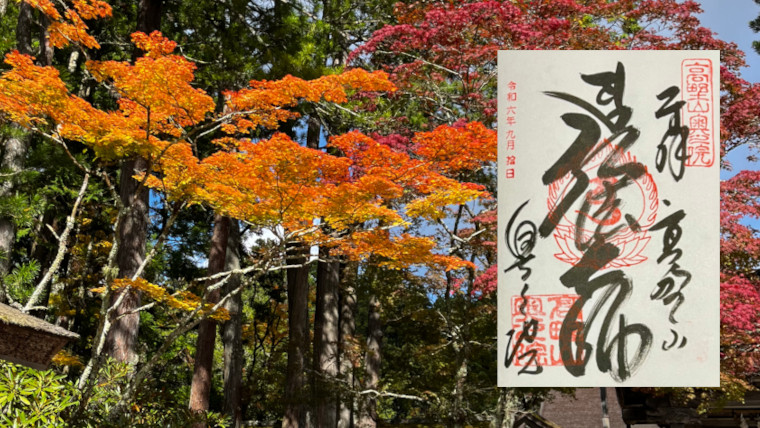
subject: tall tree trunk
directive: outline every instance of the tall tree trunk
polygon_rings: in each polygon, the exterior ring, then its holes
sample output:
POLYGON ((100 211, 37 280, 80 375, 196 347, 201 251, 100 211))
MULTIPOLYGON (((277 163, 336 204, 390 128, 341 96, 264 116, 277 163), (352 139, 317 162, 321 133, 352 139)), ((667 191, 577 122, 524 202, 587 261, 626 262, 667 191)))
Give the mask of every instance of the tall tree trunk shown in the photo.
POLYGON ((53 54, 54 54, 53 47, 50 42, 49 37, 48 27, 50 23, 49 18, 45 15, 40 18, 41 26, 39 30, 40 32, 40 51, 38 57, 38 61, 40 65, 45 66, 52 66, 53 54))
MULTIPOLYGON (((119 247, 117 262, 120 277, 129 278, 133 276, 144 259, 149 219, 149 191, 132 177, 138 172, 142 172, 148 170, 148 161, 142 158, 135 158, 123 162, 120 173, 120 196, 122 204, 129 209, 119 229, 119 247)), ((138 292, 130 290, 114 313, 114 321, 108 333, 106 348, 107 354, 118 361, 134 363, 137 361, 136 344, 139 327, 139 313, 124 315, 140 306, 141 298, 138 292)), ((162 0, 139 0, 136 30, 149 33, 160 28, 162 0)), ((113 293, 112 304, 116 302, 121 293, 113 293)), ((139 55, 139 51, 135 48, 133 59, 139 55)))
MULTIPOLYGON (((302 428, 306 426, 306 416, 304 402, 306 397, 304 393, 305 379, 304 371, 306 354, 309 343, 308 330, 308 286, 309 266, 287 269, 287 288, 289 323, 288 327, 289 331, 287 370, 286 372, 285 409, 282 428, 302 428)), ((288 264, 304 264, 309 249, 297 244, 289 248, 288 264)))
POLYGON ((22 54, 32 55, 32 38, 33 16, 32 17, 33 9, 27 2, 21 2, 19 5, 19 13, 16 30, 16 49, 22 54))
MULTIPOLYGON (((229 298, 225 306, 230 316, 230 320, 226 321, 222 326, 222 336, 224 348, 223 360, 224 364, 223 376, 224 382, 224 391, 225 413, 230 416, 233 428, 240 428, 242 424, 241 395, 243 368, 242 328, 243 320, 243 312, 242 293, 238 292, 229 298)), ((228 244, 226 255, 225 270, 234 270, 240 268, 240 228, 237 220, 231 220, 230 225, 228 244)), ((240 275, 236 274, 230 279, 224 290, 225 295, 236 289, 240 284, 240 275)))
POLYGON ((460 346, 457 352, 461 353, 460 364, 455 377, 454 402, 451 417, 453 422, 452 425, 453 428, 463 428, 466 420, 465 401, 464 391, 468 372, 468 358, 465 346, 460 346))
MULTIPOLYGON (((199 323, 193 374, 190 393, 189 407, 191 411, 200 413, 209 410, 209 396, 211 387, 214 347, 216 335, 216 321, 210 318, 205 318, 199 323)), ((224 271, 225 266, 230 224, 230 219, 217 213, 214 220, 214 227, 208 261, 208 276, 224 271)), ((206 300, 210 303, 218 303, 221 291, 217 289, 206 293, 206 300)), ((207 286, 214 284, 215 280, 208 280, 207 286)), ((195 427, 203 428, 206 424, 200 423, 195 427)))
MULTIPOLYGON (((380 312, 381 306, 377 295, 371 290, 369 300, 367 348, 365 358, 365 362, 366 378, 364 388, 368 390, 377 390, 380 378, 381 356, 382 326, 380 319, 380 312)), ((377 425, 377 397, 369 393, 365 398, 360 412, 358 424, 359 428, 375 428, 377 425)))
MULTIPOLYGON (((320 261, 317 265, 317 276, 314 329, 314 340, 312 370, 313 376, 312 402, 314 403, 314 423, 317 428, 335 428, 337 421, 337 394, 335 388, 331 386, 336 380, 338 372, 339 311, 338 304, 338 295, 340 275, 340 263, 335 261, 324 262, 320 261)), ((308 121, 307 136, 307 147, 314 149, 319 149, 319 143, 321 127, 315 117, 310 117, 308 121)), ((321 247, 320 252, 323 260, 329 259, 329 250, 321 247)))
POLYGON ((137 31, 143 32, 149 34, 154 31, 160 30, 162 12, 163 0, 139 0, 139 4, 137 20, 137 31))
MULTIPOLYGON (((117 264, 120 278, 131 278, 136 273, 144 258, 149 218, 149 191, 132 177, 139 172, 147 170, 148 164, 146 160, 141 158, 127 160, 121 168, 120 187, 120 197, 123 204, 128 210, 117 232, 119 236, 119 245, 117 257, 117 264)), ((111 304, 115 304, 121 294, 126 293, 121 303, 114 312, 114 320, 107 337, 106 348, 107 354, 119 362, 136 363, 138 358, 136 351, 136 342, 139 329, 139 313, 127 314, 141 305, 141 295, 135 290, 113 292, 111 304)))
POLYGON ((341 395, 339 402, 339 410, 337 428, 348 428, 352 427, 353 409, 353 395, 351 390, 354 386, 353 359, 352 349, 355 332, 356 293, 354 286, 357 277, 358 263, 350 262, 342 266, 340 301, 340 335, 339 366, 340 376, 346 386, 346 392, 341 395))
MULTIPOLYGON (((340 282, 340 263, 336 261, 319 261, 317 268, 317 278, 313 362, 315 380, 313 393, 314 403, 315 425, 320 428, 335 428, 337 423, 337 389, 335 385, 338 373, 339 312, 338 299, 338 294, 340 282)), ((329 251, 323 248, 321 251, 323 259, 329 259, 329 251)))
MULTIPOLYGON (((24 161, 28 148, 28 138, 26 132, 16 124, 11 124, 3 141, 4 150, 0 162, 0 167, 4 173, 13 173, 23 170, 24 161)), ((10 270, 13 246, 15 242, 16 232, 15 224, 11 216, 1 216, 0 221, 0 281, 3 281, 10 270)), ((32 55, 32 7, 27 3, 22 1, 19 5, 19 13, 16 30, 16 49, 23 54, 32 55)), ((0 198, 6 198, 12 195, 14 188, 14 177, 3 182, 0 186, 0 198)), ((0 304, 8 301, 5 284, 0 282, 0 304)))

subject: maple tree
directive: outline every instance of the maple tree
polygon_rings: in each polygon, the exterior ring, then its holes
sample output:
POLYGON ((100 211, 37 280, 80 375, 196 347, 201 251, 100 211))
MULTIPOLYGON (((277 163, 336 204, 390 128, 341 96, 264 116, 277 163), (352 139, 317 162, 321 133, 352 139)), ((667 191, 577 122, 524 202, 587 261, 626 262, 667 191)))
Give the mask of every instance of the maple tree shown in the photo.
MULTIPOLYGON (((218 152, 200 161, 193 152, 194 136, 216 128, 232 136, 259 127, 273 127, 297 114, 284 109, 301 101, 345 102, 347 87, 369 91, 394 89, 382 74, 354 70, 309 81, 289 77, 277 82, 251 82, 250 88, 227 93, 226 111, 217 117, 210 117, 215 103, 201 90, 191 87, 194 64, 172 53, 176 45, 155 32, 150 35, 134 33, 132 40, 145 55, 137 59, 134 65, 113 61, 88 61, 87 67, 93 76, 119 94, 117 110, 103 111, 69 92, 55 68, 36 66, 31 58, 14 52, 5 59, 12 69, 0 78, 2 112, 11 120, 38 133, 68 151, 68 145, 76 141, 89 147, 100 162, 106 163, 136 155, 147 159, 150 170, 133 178, 165 194, 166 203, 178 208, 186 204, 205 204, 226 215, 244 220, 254 227, 282 231, 280 246, 296 238, 314 244, 334 246, 341 254, 357 260, 378 252, 386 266, 402 267, 418 263, 431 263, 451 269, 467 265, 456 258, 431 253, 435 246, 433 239, 388 233, 391 227, 404 225, 406 220, 389 206, 405 204, 407 217, 434 219, 445 205, 464 202, 484 195, 482 188, 445 177, 434 171, 438 159, 429 155, 414 159, 404 154, 395 154, 363 134, 352 133, 334 139, 330 145, 346 155, 340 158, 301 146, 283 134, 255 142, 245 138, 222 137, 213 142, 221 147, 218 152), (345 234, 351 224, 375 222, 384 226, 345 234), (313 227, 313 218, 321 218, 333 233, 324 233, 326 227, 313 227), (344 210, 346 201, 356 208, 352 211, 344 210)), ((193 310, 176 332, 188 331, 194 313, 217 313, 221 302, 210 308, 184 290, 170 295, 139 277, 150 255, 131 279, 104 278, 102 326, 94 348, 93 360, 99 357, 110 322, 109 314, 118 303, 105 305, 112 290, 136 288, 155 301, 193 310)), ((284 252, 276 249, 246 271, 279 269, 277 260, 284 260, 284 252)), ((441 143, 429 134, 419 145, 439 157, 441 143)), ((481 136, 493 146, 496 134, 480 129, 481 136)), ((130 386, 131 394, 145 375, 145 366, 130 386)), ((79 382, 83 387, 93 366, 92 359, 79 382)), ((94 171, 71 156, 88 177, 94 171)), ((457 163, 452 153, 443 153, 449 163, 457 163)), ((108 174, 98 170, 100 178, 109 183, 108 174)), ((121 205, 116 224, 125 214, 121 205)), ((210 288, 220 287, 230 274, 210 288)), ((112 248, 119 247, 118 237, 112 248)))

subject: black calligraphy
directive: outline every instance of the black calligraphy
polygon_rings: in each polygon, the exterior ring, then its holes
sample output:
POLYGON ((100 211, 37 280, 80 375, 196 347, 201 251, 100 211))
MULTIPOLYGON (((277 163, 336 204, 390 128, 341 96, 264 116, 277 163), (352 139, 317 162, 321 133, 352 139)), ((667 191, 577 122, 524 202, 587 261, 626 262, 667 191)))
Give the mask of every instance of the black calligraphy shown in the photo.
MULTIPOLYGON (((529 285, 525 283, 520 295, 522 299, 519 311, 525 317, 522 328, 519 333, 513 328, 506 334, 509 338, 504 363, 505 367, 509 368, 513 363, 515 358, 519 360, 527 359, 525 365, 517 374, 542 374, 543 368, 538 361, 538 349, 528 349, 521 352, 523 342, 529 345, 535 341, 540 327, 538 320, 528 317, 526 309, 528 302, 526 295, 529 289, 529 285)), ((517 267, 523 273, 522 280, 526 281, 530 276, 532 271, 526 264, 535 257, 532 253, 537 239, 536 226, 528 220, 524 220, 516 224, 519 214, 529 201, 526 201, 517 209, 510 219, 507 226, 504 239, 511 254, 518 260, 504 271, 507 272, 517 267)))
POLYGON ((636 230, 638 224, 633 216, 621 214, 622 199, 618 194, 647 172, 645 166, 626 156, 627 151, 636 143, 640 135, 639 130, 628 124, 633 110, 623 103, 625 84, 625 68, 620 62, 614 71, 581 76, 585 83, 599 88, 594 104, 572 95, 560 92, 545 92, 549 96, 564 100, 583 109, 586 113, 567 113, 561 116, 565 124, 579 132, 577 138, 552 166, 542 176, 543 184, 547 186, 569 174, 573 176, 573 185, 553 207, 541 224, 538 231, 541 237, 548 237, 563 216, 569 215, 576 206, 575 245, 582 254, 582 258, 559 279, 563 285, 574 290, 579 296, 570 309, 560 328, 559 343, 562 360, 567 372, 577 377, 585 374, 587 365, 593 353, 598 369, 621 381, 627 379, 644 361, 652 345, 652 332, 646 325, 639 323, 629 324, 625 314, 620 313, 622 304, 631 296, 633 282, 621 269, 598 273, 620 254, 620 249, 609 241, 626 225, 618 220, 625 219, 631 229, 636 230), (605 154, 592 181, 586 171, 592 159, 601 154, 605 154), (595 345, 589 344, 587 334, 597 322, 600 322, 595 345), (606 137, 602 138, 601 123, 606 129, 606 137), (608 112, 604 113, 599 107, 608 107, 608 112), (589 304, 593 296, 597 297, 593 305, 589 304), (581 312, 586 312, 586 320, 581 317, 581 312), (588 229, 592 230, 593 234, 584 233, 588 229))
MULTIPOLYGON (((686 216, 684 210, 678 210, 653 226, 650 230, 655 231, 663 230, 662 253, 657 259, 658 265, 667 260, 669 267, 668 271, 658 282, 650 296, 651 300, 661 300, 664 305, 672 305, 669 315, 669 322, 676 325, 675 313, 685 300, 683 293, 684 288, 689 284, 692 278, 692 274, 680 266, 678 262, 683 254, 683 250, 677 247, 682 236, 682 229, 680 223, 686 216)), ((679 337, 677 331, 670 329, 675 336, 673 343, 664 342, 662 348, 666 351, 673 346, 679 337)), ((686 344, 686 338, 684 337, 679 348, 686 344)), ((670 205, 669 201, 665 200, 665 205, 670 205)))
POLYGON ((670 116, 668 128, 662 138, 657 148, 655 164, 658 171, 662 172, 667 164, 670 173, 675 181, 679 181, 683 178, 685 171, 685 166, 689 156, 687 152, 687 143, 689 135, 689 127, 681 125, 681 110, 686 101, 673 102, 675 98, 680 92, 678 86, 671 86, 657 96, 657 100, 665 100, 664 104, 655 112, 655 117, 658 119, 666 116, 670 116))

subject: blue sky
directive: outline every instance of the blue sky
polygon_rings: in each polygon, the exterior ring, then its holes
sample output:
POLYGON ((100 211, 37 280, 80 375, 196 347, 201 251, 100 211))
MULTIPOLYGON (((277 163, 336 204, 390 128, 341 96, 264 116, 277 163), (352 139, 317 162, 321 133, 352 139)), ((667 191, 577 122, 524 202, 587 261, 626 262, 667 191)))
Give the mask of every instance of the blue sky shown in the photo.
POLYGON ((754 82, 760 82, 760 55, 753 50, 751 44, 753 40, 760 40, 760 33, 753 33, 749 26, 749 21, 760 15, 760 6, 752 0, 698 0, 704 11, 699 17, 702 25, 715 31, 721 39, 736 42, 745 53, 748 66, 742 73, 746 80, 754 82))
MULTIPOLYGON (((704 11, 699 17, 703 26, 709 28, 718 34, 719 39, 736 42, 740 49, 745 53, 748 66, 742 72, 742 77, 747 81, 760 83, 760 55, 752 49, 752 40, 760 40, 760 33, 754 33, 749 27, 749 21, 760 15, 760 6, 752 0, 699 0, 704 11)), ((746 160, 748 154, 747 150, 736 149, 727 156, 728 161, 733 165, 733 171, 721 171, 721 179, 729 178, 739 171, 746 169, 760 169, 759 163, 751 163, 746 160)))

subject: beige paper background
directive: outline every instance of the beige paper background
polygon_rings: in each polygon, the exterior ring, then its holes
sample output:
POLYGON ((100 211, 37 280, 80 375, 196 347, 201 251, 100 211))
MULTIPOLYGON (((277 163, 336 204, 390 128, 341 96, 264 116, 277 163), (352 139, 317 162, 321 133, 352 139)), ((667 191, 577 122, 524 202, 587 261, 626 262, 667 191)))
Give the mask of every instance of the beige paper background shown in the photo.
MULTIPOLYGON (((498 246, 498 385, 511 387, 552 386, 719 386, 719 100, 719 53, 715 51, 500 51, 498 58, 499 107, 498 198, 499 203, 498 246), (563 100, 547 96, 544 91, 558 91, 574 95, 609 113, 611 106, 599 106, 595 100, 600 88, 584 82, 580 76, 615 71, 618 61, 625 67, 625 86, 623 104, 633 109, 629 123, 640 131, 640 136, 627 152, 646 167, 657 188, 656 214, 642 207, 647 197, 654 197, 644 181, 621 196, 621 211, 654 215, 656 222, 681 209, 687 214, 680 222, 682 234, 676 247, 684 251, 677 264, 692 275, 690 283, 682 290, 684 301, 674 314, 677 324, 668 319, 672 306, 651 298, 658 282, 668 273, 670 257, 658 264, 656 258, 663 253, 664 230, 647 232, 649 240, 640 255, 648 259, 636 265, 605 269, 596 273, 593 278, 615 269, 621 270, 632 282, 632 294, 622 304, 611 325, 611 336, 617 335, 619 315, 624 314, 627 324, 642 324, 652 331, 652 345, 641 365, 625 380, 617 379, 597 367, 596 351, 601 319, 610 306, 604 306, 585 340, 594 348, 583 376, 572 376, 564 366, 547 366, 537 375, 517 374, 523 366, 504 366, 509 332, 512 328, 511 300, 528 284, 527 295, 567 295, 575 292, 560 283, 559 278, 572 267, 554 256, 562 250, 553 234, 537 240, 531 253, 536 257, 525 264, 533 270, 524 282, 518 269, 503 272, 516 261, 504 242, 507 224, 517 209, 528 200, 517 221, 529 220, 538 227, 547 214, 550 188, 542 183, 541 177, 577 138, 579 132, 564 123, 561 116, 567 113, 584 113, 583 109, 563 100), (676 182, 666 168, 660 173, 655 167, 657 147, 668 127, 669 115, 656 120, 655 113, 663 104, 656 96, 673 84, 682 89, 676 101, 686 94, 682 82, 682 61, 691 58, 704 58, 712 61, 712 139, 715 161, 711 167, 686 166, 684 178, 676 182), (514 151, 507 149, 505 138, 509 129, 516 135, 514 151), (508 107, 514 107, 515 125, 507 126, 508 107), (674 340, 674 330, 679 336, 676 345, 666 351, 662 346, 674 340), (515 156, 515 166, 507 166, 507 156, 515 156), (507 167, 514 168, 514 178, 507 179, 507 167), (515 91, 508 90, 508 82, 516 83, 515 91), (516 99, 508 100, 508 92, 516 92, 516 99), (678 348, 683 336, 688 340, 678 348)), ((598 290, 584 308, 584 315, 605 290, 598 290)), ((637 348, 636 336, 630 336, 629 348, 637 348)), ((610 133, 601 124, 602 139, 610 133)), ((543 343, 557 346, 548 339, 543 343)))

